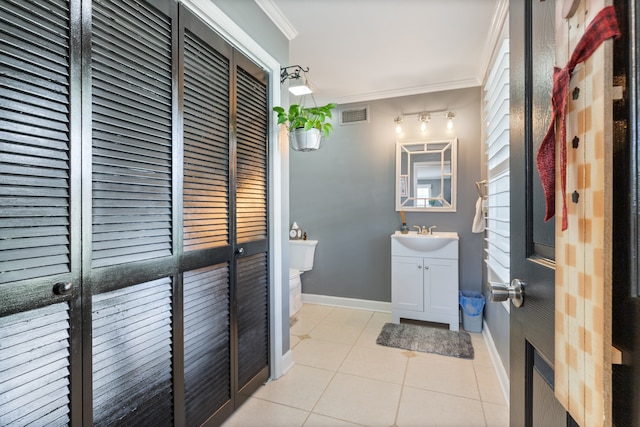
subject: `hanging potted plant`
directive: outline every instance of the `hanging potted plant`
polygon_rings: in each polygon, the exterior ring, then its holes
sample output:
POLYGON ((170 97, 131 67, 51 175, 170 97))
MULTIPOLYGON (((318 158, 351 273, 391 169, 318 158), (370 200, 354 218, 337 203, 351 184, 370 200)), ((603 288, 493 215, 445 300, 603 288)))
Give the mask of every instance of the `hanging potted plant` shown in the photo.
POLYGON ((272 109, 277 113, 278 119, 278 124, 283 124, 287 126, 289 136, 290 146, 297 151, 313 151, 318 149, 324 144, 324 138, 328 137, 333 129, 332 124, 326 121, 332 118, 332 110, 338 105, 334 103, 330 103, 326 105, 318 107, 304 107, 298 104, 291 104, 287 112, 283 107, 277 106, 272 109))

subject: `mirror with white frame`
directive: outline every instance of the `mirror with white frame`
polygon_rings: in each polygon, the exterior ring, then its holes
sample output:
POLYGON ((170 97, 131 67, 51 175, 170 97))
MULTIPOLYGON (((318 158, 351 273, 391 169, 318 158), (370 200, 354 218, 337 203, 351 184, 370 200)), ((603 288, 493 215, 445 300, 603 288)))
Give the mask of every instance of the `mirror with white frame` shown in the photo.
POLYGON ((396 211, 451 212, 456 212, 457 142, 457 138, 436 139, 396 142, 396 211))

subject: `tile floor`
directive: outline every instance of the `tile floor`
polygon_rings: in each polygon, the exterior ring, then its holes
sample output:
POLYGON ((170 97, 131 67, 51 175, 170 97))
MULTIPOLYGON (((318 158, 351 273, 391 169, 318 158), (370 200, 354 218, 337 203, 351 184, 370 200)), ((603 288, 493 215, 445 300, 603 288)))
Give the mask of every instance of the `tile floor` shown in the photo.
POLYGON ((383 325, 391 320, 391 315, 387 313, 305 304, 296 315, 297 321, 291 328, 291 344, 295 365, 282 377, 263 386, 225 423, 224 427, 365 426, 405 427, 440 426, 508 426, 508 410, 487 349, 481 334, 471 333, 475 354, 474 361, 380 346, 374 343, 383 325))

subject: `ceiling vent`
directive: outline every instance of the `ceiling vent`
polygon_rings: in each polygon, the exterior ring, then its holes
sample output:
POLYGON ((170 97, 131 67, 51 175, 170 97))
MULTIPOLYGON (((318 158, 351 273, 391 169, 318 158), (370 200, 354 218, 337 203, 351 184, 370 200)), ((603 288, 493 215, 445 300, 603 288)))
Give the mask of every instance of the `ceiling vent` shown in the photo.
POLYGON ((369 122, 369 113, 368 106, 364 107, 355 109, 343 110, 340 113, 340 125, 348 124, 352 124, 365 122, 369 122))

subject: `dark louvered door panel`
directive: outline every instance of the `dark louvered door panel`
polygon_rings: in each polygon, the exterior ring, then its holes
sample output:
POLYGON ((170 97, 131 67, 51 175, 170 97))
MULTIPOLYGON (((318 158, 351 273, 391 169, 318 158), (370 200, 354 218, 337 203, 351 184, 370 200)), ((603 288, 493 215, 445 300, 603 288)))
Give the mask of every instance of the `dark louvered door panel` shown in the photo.
POLYGON ((184 351, 186 424, 190 426, 199 426, 221 408, 230 403, 232 398, 231 379, 230 326, 230 288, 228 263, 184 273, 184 351))
POLYGON ((183 357, 174 353, 174 284, 169 276, 177 267, 177 259, 172 256, 174 194, 174 147, 178 145, 174 135, 174 63, 176 59, 173 37, 178 5, 166 0, 132 0, 102 1, 94 0, 92 4, 91 39, 91 197, 91 246, 84 251, 92 269, 85 274, 92 295, 90 301, 92 340, 91 367, 92 415, 83 419, 98 426, 124 425, 173 426, 174 402, 173 375, 174 357, 183 357))
POLYGON ((266 73, 239 53, 235 54, 236 85, 236 112, 235 227, 236 233, 235 238, 236 252, 240 255, 236 260, 237 343, 238 349, 238 403, 242 402, 251 393, 268 377, 269 355, 269 318, 268 271, 267 186, 268 154, 267 145, 268 123, 266 73))
POLYGON ((221 54, 190 31, 185 29, 184 44, 184 177, 184 251, 190 251, 227 245, 229 244, 229 81, 230 77, 229 59, 221 54))
POLYGON ((93 1, 92 62, 93 228, 92 267, 100 267, 171 255, 172 240, 171 228, 172 92, 172 38, 170 18, 144 1, 93 1))
POLYGON ((173 426, 172 357, 172 332, 171 327, 172 305, 172 285, 170 279, 165 278, 94 296, 92 301, 93 335, 93 419, 96 426, 120 425, 125 426, 173 426))
POLYGON ((70 272, 70 125, 69 7, 66 1, 24 1, 16 2, 1 0, 0 6, 0 109, 2 116, 0 123, 0 233, 0 284, 70 272))
POLYGON ((238 66, 237 73, 237 150, 236 223, 236 242, 241 243, 259 240, 267 238, 267 127, 267 95, 266 84, 238 66))
POLYGON ((268 364, 269 342, 268 338, 269 318, 267 262, 266 254, 256 254, 238 260, 237 295, 238 350, 238 366, 239 388, 240 390, 259 374, 264 373, 268 364))
POLYGON ((68 308, 66 302, 7 316, 0 319, 0 426, 23 426, 30 425, 53 426, 64 426, 70 422, 69 407, 69 364, 70 350, 68 330, 70 326, 68 308))
MULTIPOLYGON (((80 366, 79 351, 72 354, 70 342, 79 340, 80 319, 77 301, 80 272, 79 224, 73 221, 79 218, 79 185, 75 184, 79 175, 72 171, 79 152, 79 128, 72 123, 79 111, 80 98, 71 94, 80 86, 73 78, 79 75, 79 42, 72 43, 72 25, 78 30, 80 24, 71 22, 71 14, 79 12, 80 2, 60 0, 0 0, 0 330, 0 426, 21 426, 28 425, 59 426, 68 425, 72 418, 71 372, 80 366)), ((76 377, 74 386, 81 384, 76 377)))

